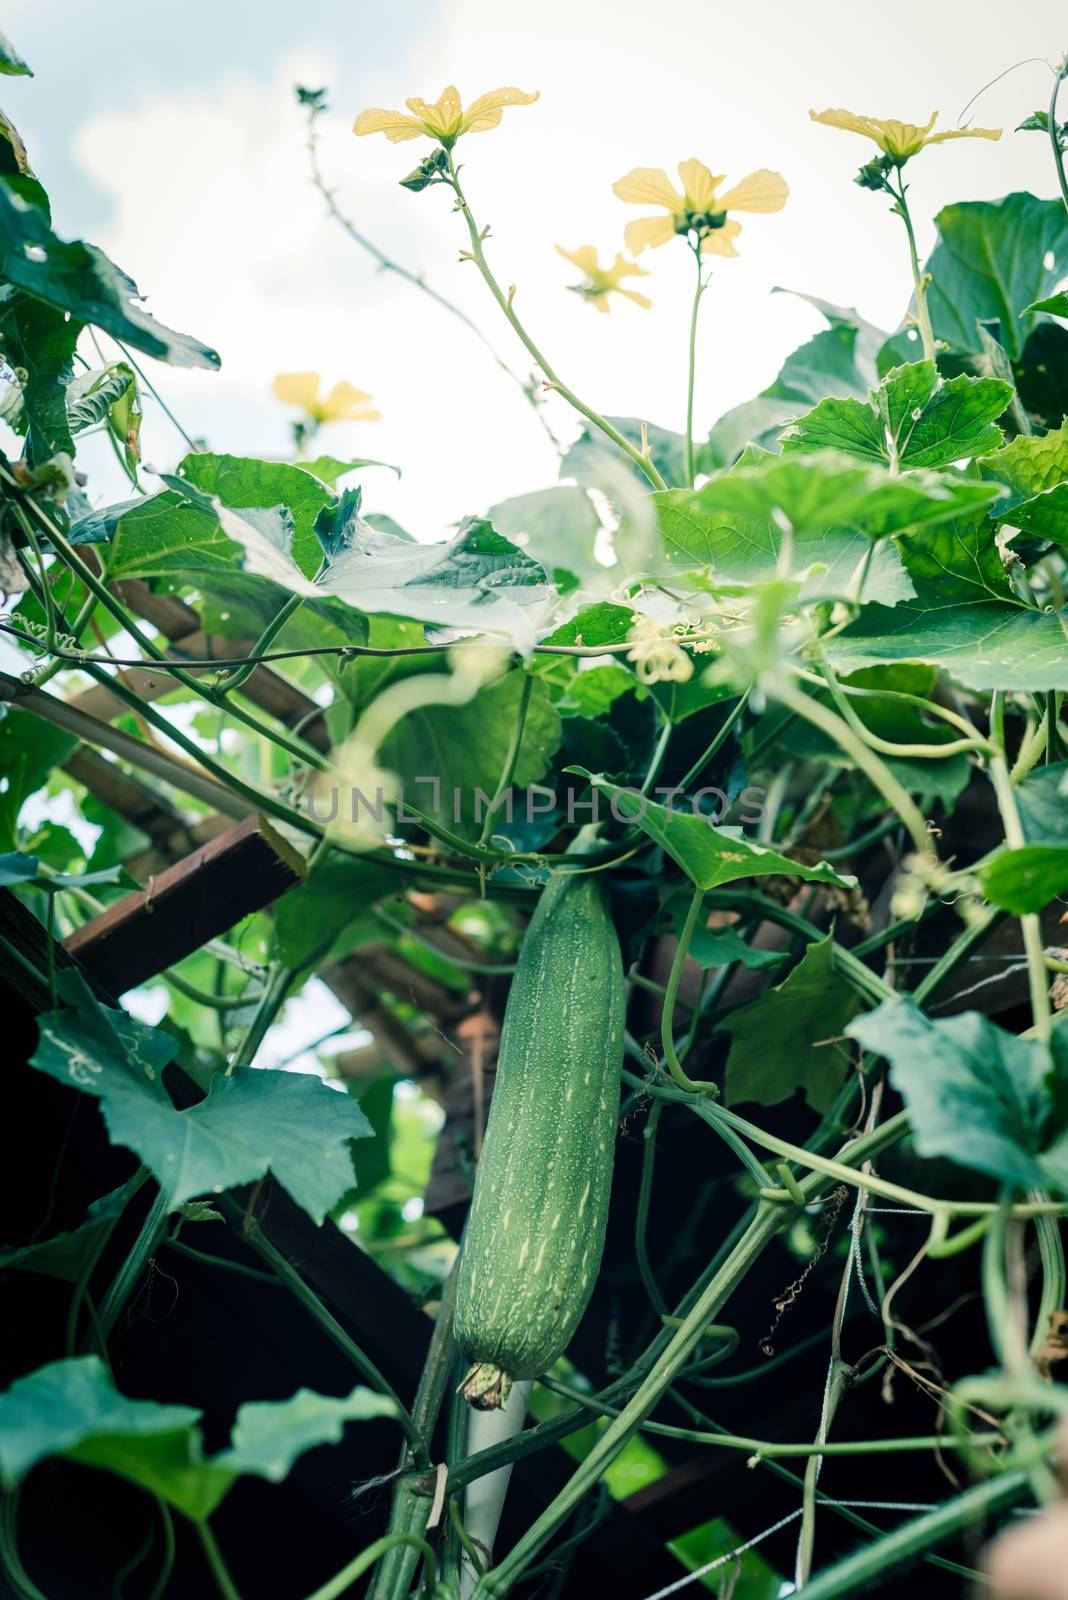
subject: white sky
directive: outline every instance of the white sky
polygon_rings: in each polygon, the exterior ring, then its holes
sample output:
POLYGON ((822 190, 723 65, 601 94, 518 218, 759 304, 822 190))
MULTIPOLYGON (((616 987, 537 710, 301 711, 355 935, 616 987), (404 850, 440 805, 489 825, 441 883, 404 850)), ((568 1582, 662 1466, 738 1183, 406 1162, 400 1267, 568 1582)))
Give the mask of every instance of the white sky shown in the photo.
MULTIPOLYGON (((500 280, 518 285, 517 307, 565 380, 600 410, 681 426, 692 260, 680 243, 643 255, 651 312, 621 302, 604 318, 564 290, 577 276, 552 248, 594 242, 610 258, 635 210, 615 199, 610 183, 635 165, 673 166, 693 154, 733 181, 760 165, 782 170, 793 192, 782 214, 744 218, 739 260, 719 262, 702 311, 698 430, 772 379, 784 355, 823 324, 807 305, 769 292, 777 284, 850 305, 889 330, 899 322, 910 289, 903 239, 885 201, 851 182, 874 148, 860 138, 809 123, 808 108, 832 105, 920 122, 937 106, 947 126, 985 81, 1027 55, 1054 59, 1066 44, 1061 0, 1025 0, 999 9, 969 0, 900 0, 892 8, 843 0, 658 0, 544 0, 522 7, 499 0, 351 0, 314 7, 306 20, 287 0, 143 6, 103 0, 88 30, 83 0, 10 0, 4 28, 37 71, 36 81, 4 80, 4 98, 52 190, 58 231, 88 230, 139 283, 159 317, 218 346, 223 372, 152 371, 187 427, 219 449, 277 455, 288 449, 287 414, 268 393, 277 370, 313 368, 372 392, 384 421, 328 429, 323 448, 396 461, 405 475, 365 474, 365 506, 390 512, 419 537, 438 537, 461 516, 554 480, 556 461, 527 405, 470 336, 410 287, 377 273, 326 217, 308 181, 293 82, 331 85, 334 114, 323 122, 325 166, 359 226, 474 314, 520 371, 530 368, 470 265, 457 264, 463 229, 441 190, 412 196, 396 183, 431 146, 352 138, 351 119, 364 104, 395 106, 455 81, 465 100, 504 83, 542 91, 536 106, 508 111, 500 128, 462 143, 466 184, 500 280)), ((929 150, 913 167, 912 201, 922 245, 934 238, 930 218, 947 201, 1054 190, 1045 141, 1008 130, 1049 97, 1049 71, 1026 65, 983 94, 970 119, 1007 130, 1000 145, 968 140, 929 150)), ((169 428, 152 418, 146 453, 159 466, 171 466, 179 449, 169 428)), ((97 497, 122 494, 121 483, 96 476, 97 497)))

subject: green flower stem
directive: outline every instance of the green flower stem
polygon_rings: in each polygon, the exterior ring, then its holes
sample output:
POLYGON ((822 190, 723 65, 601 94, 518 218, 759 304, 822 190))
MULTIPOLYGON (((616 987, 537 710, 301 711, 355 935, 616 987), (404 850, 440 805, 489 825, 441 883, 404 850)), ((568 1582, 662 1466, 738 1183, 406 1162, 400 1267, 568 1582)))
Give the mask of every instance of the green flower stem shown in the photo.
POLYGON ((223 1600, 241 1600, 241 1596, 227 1568, 217 1543, 207 1521, 197 1521, 195 1525, 205 1556, 223 1600))
POLYGON ((223 1194, 215 1202, 236 1234, 249 1244, 300 1302, 311 1317, 373 1387, 393 1401, 397 1409, 398 1421, 410 1446, 416 1466, 425 1471, 430 1464, 426 1440, 390 1383, 327 1309, 287 1259, 266 1237, 256 1222, 247 1225, 245 1211, 231 1198, 223 1194))
POLYGON ((827 707, 795 687, 792 683, 784 680, 775 684, 774 695, 788 709, 820 730, 847 754, 899 816, 909 833, 918 854, 930 858, 935 856, 934 846, 923 817, 907 791, 881 759, 855 732, 847 721, 827 707))
POLYGON ((570 405, 610 439, 642 472, 654 489, 663 490, 668 486, 650 458, 637 449, 607 420, 580 400, 559 378, 530 336, 515 313, 512 302, 513 293, 504 293, 489 267, 483 248, 484 230, 479 230, 460 184, 457 168, 451 150, 448 155, 449 183, 455 193, 458 207, 467 225, 471 247, 471 256, 495 300, 516 334, 545 376, 550 386, 564 398, 570 405))
POLYGON ((1065 168, 1065 152, 1057 121, 1058 101, 1061 83, 1068 74, 1068 56, 1066 56, 1056 69, 1048 109, 1048 132, 1059 189, 1066 208, 1068 208, 1068 175, 1065 168))
MULTIPOLYGON (((643 1148, 641 1176, 635 1216, 634 1255, 641 1279, 654 1310, 663 1317, 667 1312, 667 1307, 653 1273, 648 1252, 648 1221, 655 1165, 657 1131, 664 1104, 662 1100, 655 1100, 649 1110, 642 1136, 643 1148)), ((604 1414, 613 1414, 610 1407, 604 1414)))
POLYGON ((521 691, 520 700, 500 775, 492 800, 486 811, 478 841, 479 847, 486 847, 491 836, 496 808, 512 783, 519 757, 535 677, 527 671, 524 675, 521 691))
POLYGON ((532 390, 525 380, 507 364, 478 324, 458 305, 429 285, 423 277, 409 270, 382 251, 374 242, 361 232, 337 203, 335 192, 327 184, 319 162, 316 123, 320 108, 309 107, 307 147, 313 184, 325 202, 329 215, 357 245, 374 259, 383 271, 392 273, 418 290, 460 322, 482 345, 497 366, 520 390, 558 454, 563 452, 532 390))
MULTIPOLYGON (((758 1461, 780 1458, 807 1458, 819 1455, 836 1456, 894 1453, 914 1453, 945 1449, 946 1434, 923 1436, 825 1442, 783 1442, 762 1440, 718 1430, 713 1431, 690 1429, 646 1420, 639 1431, 652 1435, 747 1452, 758 1461)), ((554 1380, 543 1385, 597 1415, 615 1418, 620 1415, 620 1409, 561 1382, 554 1380)), ((971 1436, 971 1443, 994 1446, 1003 1442, 1003 1434, 991 1431, 971 1436)))
POLYGON ((974 736, 951 741, 939 745, 922 743, 903 743, 883 739, 868 728, 850 704, 821 649, 817 655, 821 672, 837 708, 854 733, 872 750, 896 758, 943 759, 957 754, 978 751, 989 753, 992 749, 990 742, 982 737, 976 729, 974 736))
POLYGON ((357 1557, 325 1584, 308 1596, 306 1600, 336 1600, 347 1593, 357 1580, 387 1553, 401 1545, 410 1547, 423 1557, 427 1568, 426 1595, 433 1596, 437 1585, 436 1553, 424 1538, 408 1533, 387 1533, 369 1546, 357 1557))
POLYGON ((144 1220, 140 1233, 109 1288, 101 1305, 97 1321, 98 1337, 102 1347, 100 1353, 107 1359, 106 1343, 137 1285, 145 1268, 162 1240, 171 1208, 170 1194, 160 1188, 144 1220))
POLYGON ((678 787, 683 793, 712 760, 726 741, 748 704, 752 692, 752 688, 747 688, 740 697, 709 745, 691 768, 680 781, 678 787))
POLYGON ((896 191, 888 184, 889 191, 895 197, 895 206, 904 224, 908 239, 910 263, 916 299, 918 329, 922 340, 924 359, 934 361, 936 357, 936 345, 927 302, 927 281, 920 264, 913 225, 906 198, 907 186, 904 181, 901 164, 898 168, 898 187, 896 191))
POLYGON ((677 1054, 674 1039, 674 1010, 680 982, 690 943, 704 901, 705 891, 699 887, 694 890, 684 925, 678 939, 661 1013, 661 1040, 665 1061, 672 1076, 678 1085, 689 1092, 705 1094, 718 1094, 717 1085, 692 1079, 686 1073, 677 1054))
POLYGON ((218 703, 243 686, 255 671, 260 658, 303 604, 305 598, 304 594, 294 593, 290 597, 266 626, 250 649, 248 663, 234 672, 226 679, 216 685, 215 694, 218 703))
MULTIPOLYGON (((1037 1038, 1048 1043, 1052 1026, 1052 1016, 1040 918, 1034 913, 1019 917, 1027 962, 1034 1031, 1037 1038)), ((1026 840, 1007 763, 1002 755, 990 757, 988 768, 995 793, 1007 844, 1011 850, 1025 847, 1026 840)))
POLYGON ((693 443, 693 420, 695 389, 697 333, 700 303, 707 284, 704 279, 701 245, 699 240, 692 247, 696 263, 697 281, 692 306, 689 330, 685 455, 686 487, 692 487, 695 479, 695 463, 693 443))
POLYGON ((968 1529, 981 1527, 992 1515, 1026 1499, 1029 1490, 1026 1471, 1014 1470, 986 1480, 950 1500, 943 1505, 860 1547, 835 1565, 825 1570, 804 1587, 805 1600, 837 1600, 854 1594, 889 1575, 893 1569, 911 1562, 921 1555, 968 1529))

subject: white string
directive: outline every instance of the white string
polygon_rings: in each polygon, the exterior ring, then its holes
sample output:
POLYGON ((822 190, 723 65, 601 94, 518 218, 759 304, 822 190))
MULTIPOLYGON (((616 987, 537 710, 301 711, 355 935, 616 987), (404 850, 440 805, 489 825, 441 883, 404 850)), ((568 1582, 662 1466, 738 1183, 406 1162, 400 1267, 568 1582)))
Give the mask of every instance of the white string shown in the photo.
MULTIPOLYGON (((747 1541, 646 1597, 645 1600, 663 1600, 700 1579, 709 1573, 741 1556, 803 1515, 799 1507, 747 1541)), ((858 1500, 835 1500, 821 1496, 821 1503, 828 1506, 837 1506, 849 1509, 872 1509, 915 1513, 935 1510, 939 1507, 933 1504, 858 1500)))

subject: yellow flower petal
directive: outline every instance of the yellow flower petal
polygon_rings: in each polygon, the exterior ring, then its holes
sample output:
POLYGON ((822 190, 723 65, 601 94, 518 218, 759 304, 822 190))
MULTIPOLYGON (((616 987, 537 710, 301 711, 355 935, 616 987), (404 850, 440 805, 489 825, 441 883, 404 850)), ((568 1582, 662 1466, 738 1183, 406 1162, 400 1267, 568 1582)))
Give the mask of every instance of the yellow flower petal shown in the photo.
POLYGON ((572 252, 559 245, 555 247, 558 253, 591 278, 599 269, 597 249, 592 245, 587 244, 579 247, 572 252))
POLYGON ((587 304, 591 304, 596 309, 600 312, 606 314, 610 312, 610 306, 606 292, 597 294, 587 295, 587 304))
POLYGON ((639 292, 616 285, 617 292, 639 306, 646 309, 651 308, 652 302, 647 296, 639 292))
POLYGON ((686 207, 684 196, 677 191, 664 169, 640 168, 635 169, 613 184, 613 192, 622 200, 632 203, 661 205, 674 214, 684 211, 686 207))
POLYGON ((789 192, 788 187, 781 175, 766 169, 760 169, 743 179, 735 186, 719 197, 714 208, 718 211, 731 211, 740 210, 752 213, 771 213, 783 209, 789 192))
POLYGON ((277 374, 272 386, 273 395, 283 403, 296 406, 309 413, 314 412, 317 406, 321 380, 320 374, 312 371, 277 374))
POLYGON ((841 108, 829 108, 821 112, 809 110, 811 120, 826 125, 857 133, 870 138, 881 145, 881 136, 878 124, 874 119, 853 113, 841 108))
POLYGON ((342 380, 335 384, 318 408, 323 421, 340 420, 379 420, 380 413, 373 408, 372 396, 357 389, 347 381, 342 380))
POLYGON ((732 241, 742 232, 741 225, 729 218, 722 227, 710 231, 702 236, 701 246, 704 253, 736 258, 738 252, 734 249, 732 241))
POLYGON ((946 130, 931 134, 926 140, 926 144, 935 144, 958 138, 971 137, 978 137, 989 140, 996 141, 1000 140, 1002 133, 1001 129, 996 130, 981 128, 966 128, 960 129, 946 130))
POLYGON ((400 142, 422 136, 426 131, 421 121, 397 111, 378 109, 367 109, 360 112, 354 123, 353 132, 360 136, 381 132, 392 142, 400 142))
POLYGON ((675 236, 673 216, 666 215, 661 217, 649 217, 637 219, 627 224, 624 230, 625 241, 632 254, 638 255, 646 248, 655 248, 671 241, 675 236))
POLYGON ((462 114, 462 106, 459 94, 455 86, 449 85, 442 92, 437 101, 431 104, 418 97, 406 99, 406 105, 420 122, 424 131, 431 136, 439 138, 455 135, 459 130, 462 114))
POLYGON ((706 212, 725 209, 721 202, 716 201, 716 191, 719 184, 723 182, 723 176, 713 176, 708 167, 694 157, 679 164, 678 170, 683 186, 687 208, 693 211, 706 212))
POLYGON ((612 266, 605 271, 605 277, 616 284, 621 277, 638 275, 643 276, 651 275, 648 269, 643 268, 635 262, 629 261, 622 254, 617 252, 612 266))
POLYGON ((532 104, 540 98, 540 91, 528 94, 513 87, 505 87, 476 98, 462 115, 460 132, 474 132, 485 131, 498 125, 501 120, 503 109, 507 107, 532 104))

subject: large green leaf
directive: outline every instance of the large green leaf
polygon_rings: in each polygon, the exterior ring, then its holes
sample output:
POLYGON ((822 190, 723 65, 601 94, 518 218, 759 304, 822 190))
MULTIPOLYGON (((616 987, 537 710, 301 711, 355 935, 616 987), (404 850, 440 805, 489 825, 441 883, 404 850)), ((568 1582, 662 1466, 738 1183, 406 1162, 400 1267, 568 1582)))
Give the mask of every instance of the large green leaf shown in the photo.
POLYGON ((349 925, 366 914, 375 903, 398 886, 396 873, 372 860, 351 856, 335 856, 314 869, 306 880, 292 889, 275 904, 275 926, 280 958, 289 966, 296 969, 307 965, 326 953, 349 925))
POLYGON ((585 584, 591 576, 606 575, 606 570, 594 557, 594 547, 602 525, 588 493, 576 485, 562 484, 509 499, 492 506, 485 516, 495 531, 540 564, 558 583, 568 578, 585 584))
POLYGON ((968 603, 954 602, 938 610, 906 603, 891 610, 877 605, 865 606, 859 618, 828 644, 828 654, 835 667, 845 672, 886 662, 922 661, 944 669, 965 687, 983 691, 995 689, 1040 691, 1068 688, 1068 611, 1047 612, 996 601, 968 603))
POLYGON ((293 537, 289 552, 305 577, 311 577, 320 565, 322 550, 314 532, 315 519, 335 498, 330 488, 311 472, 293 464, 205 452, 188 455, 179 466, 179 476, 206 495, 218 497, 224 506, 239 511, 257 507, 264 510, 283 505, 293 519, 293 537))
POLYGON ((173 1108, 160 1077, 179 1047, 173 1037, 99 1004, 78 973, 60 973, 59 990, 68 1007, 39 1017, 39 1042, 30 1064, 54 1078, 99 1098, 111 1141, 132 1149, 157 1180, 173 1209, 193 1198, 259 1179, 270 1170, 301 1207, 319 1223, 353 1182, 348 1140, 369 1135, 369 1125, 353 1099, 330 1090, 318 1077, 282 1071, 245 1069, 213 1077, 207 1098, 184 1112, 173 1108))
POLYGON ((987 900, 1015 915, 1040 912, 1049 903, 1068 889, 1068 844, 1029 844, 1018 848, 1004 849, 975 867, 975 872, 987 900))
POLYGON ((958 517, 997 498, 998 488, 937 473, 917 472, 904 478, 836 451, 825 450, 810 455, 764 456, 752 465, 742 465, 713 476, 699 491, 656 496, 659 502, 667 501, 675 508, 686 504, 709 516, 731 516, 781 524, 784 517, 796 531, 822 531, 825 527, 845 524, 873 536, 892 534, 909 527, 958 517))
POLYGON ((320 1445, 340 1441, 346 1421, 396 1416, 395 1403, 361 1386, 337 1399, 302 1388, 287 1401, 246 1403, 238 1411, 229 1447, 213 1457, 204 1458, 199 1409, 128 1398, 119 1393, 99 1356, 89 1356, 53 1362, 16 1381, 0 1398, 0 1475, 6 1488, 15 1487, 38 1462, 58 1455, 122 1475, 199 1522, 210 1516, 239 1476, 250 1475, 280 1483, 300 1455, 320 1445))
POLYGON ((528 648, 546 622, 556 597, 542 567, 501 536, 484 520, 468 520, 450 541, 423 545, 364 523, 356 540, 327 570, 318 591, 336 595, 365 612, 390 614, 443 627, 467 628, 505 637, 523 649, 528 648))
POLYGON ((32 71, 17 53, 4 33, 0 33, 0 74, 9 75, 32 75, 32 71))
POLYGON ((796 421, 782 437, 784 452, 836 449, 880 465, 907 469, 942 468, 998 449, 1004 436, 994 424, 1013 399, 1012 385, 993 378, 976 378, 963 375, 947 380, 940 378, 934 360, 894 368, 864 402, 853 399, 825 399, 810 413, 796 421))
MULTIPOLYGON (((749 516, 712 507, 703 491, 674 490, 655 495, 664 556, 671 568, 706 570, 714 583, 751 584, 774 576, 777 572, 784 536, 771 517, 749 516)), ((805 601, 846 596, 861 577, 863 598, 892 606, 915 594, 896 546, 883 540, 873 550, 870 538, 854 529, 805 527, 794 536, 792 574, 807 574, 800 596, 805 601)))
POLYGON ((101 1238, 110 1230, 133 1191, 134 1186, 132 1181, 90 1204, 84 1222, 77 1228, 25 1246, 0 1250, 0 1270, 16 1269, 30 1271, 72 1283, 78 1282, 83 1269, 93 1258, 101 1238))
POLYGON ((1017 803, 1026 840, 1028 844, 1051 843, 1068 845, 1068 760, 1033 769, 1018 786, 1016 792, 1017 803))
POLYGON ((1056 1080, 1064 1075, 1047 1045, 1010 1034, 977 1012, 932 1021, 908 1001, 892 1001, 852 1021, 845 1030, 868 1050, 890 1061, 892 1082, 907 1101, 916 1149, 924 1156, 942 1156, 1022 1189, 1068 1187, 1068 1136, 1055 1118, 1056 1080))
POLYGON ((689 801, 668 807, 652 801, 634 789, 621 787, 578 766, 570 769, 589 779, 592 786, 608 798, 614 814, 623 820, 632 821, 671 856, 696 886, 708 890, 732 881, 775 875, 781 875, 843 887, 855 887, 856 878, 839 875, 825 862, 807 866, 745 836, 740 828, 714 825, 707 815, 684 808, 689 801))
POLYGON ((1002 450, 981 460, 980 466, 1007 486, 1010 494, 1004 505, 997 508, 997 515, 1026 533, 1068 545, 1068 424, 1067 420, 1059 427, 1039 435, 1020 435, 1002 450))
POLYGON ((966 202, 945 207, 936 218, 940 238, 924 269, 931 275, 927 301, 935 335, 957 353, 982 353, 978 322, 997 321, 1002 343, 1015 364, 1040 314, 1027 309, 1054 290, 1063 276, 1068 255, 1068 214, 1060 201, 1043 201, 1027 193, 1015 193, 998 202, 966 202))
POLYGON ((715 1030, 731 1036, 725 1083, 726 1104, 751 1101, 764 1105, 776 1105, 800 1089, 809 1105, 821 1113, 830 1109, 850 1068, 850 1051, 841 1036, 862 1005, 854 989, 835 970, 831 935, 808 946, 803 957, 780 984, 729 1015, 715 1030))
POLYGON ((1005 564, 998 547, 995 528, 989 519, 981 514, 974 514, 931 528, 924 527, 901 537, 898 543, 920 604, 933 611, 961 602, 1016 601, 1005 564))
POLYGON ((772 384, 754 399, 729 410, 713 427, 708 444, 712 466, 730 466, 750 442, 772 450, 783 424, 805 412, 826 396, 863 398, 877 378, 875 356, 886 338, 882 331, 862 319, 854 309, 835 306, 803 295, 826 317, 831 326, 817 334, 789 356, 772 384))
POLYGON ((20 195, 12 179, 0 177, 0 277, 70 316, 75 322, 91 324, 157 358, 174 364, 218 368, 218 353, 191 337, 170 330, 141 308, 138 287, 98 248, 80 241, 64 242, 51 229, 43 212, 20 195))
POLYGON ((74 448, 66 406, 66 392, 73 379, 73 356, 83 324, 66 316, 62 310, 10 285, 0 292, 0 329, 4 357, 12 368, 21 368, 27 376, 18 393, 17 413, 8 419, 15 426, 25 431, 27 456, 31 464, 38 464, 60 451, 73 455, 74 448))
MULTIPOLYGON (((516 668, 485 687, 463 706, 434 705, 411 712, 399 721, 379 749, 380 762, 403 781, 407 810, 428 812, 450 828, 477 838, 487 805, 496 790, 522 694, 525 672, 516 668), (476 802, 476 790, 487 798, 476 802)), ((534 678, 512 783, 516 791, 536 783, 544 776, 561 740, 561 722, 544 679, 534 678)))

